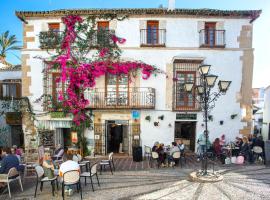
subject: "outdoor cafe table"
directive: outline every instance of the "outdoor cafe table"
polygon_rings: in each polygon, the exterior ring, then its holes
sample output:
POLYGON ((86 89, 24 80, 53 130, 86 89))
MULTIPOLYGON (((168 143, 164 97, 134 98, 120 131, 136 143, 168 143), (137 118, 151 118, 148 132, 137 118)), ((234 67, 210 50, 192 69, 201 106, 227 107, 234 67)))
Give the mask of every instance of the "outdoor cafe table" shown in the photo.
POLYGON ((227 152, 228 157, 237 156, 235 155, 239 152, 240 148, 238 147, 234 147, 226 146, 221 148, 223 149, 221 150, 226 150, 227 152))

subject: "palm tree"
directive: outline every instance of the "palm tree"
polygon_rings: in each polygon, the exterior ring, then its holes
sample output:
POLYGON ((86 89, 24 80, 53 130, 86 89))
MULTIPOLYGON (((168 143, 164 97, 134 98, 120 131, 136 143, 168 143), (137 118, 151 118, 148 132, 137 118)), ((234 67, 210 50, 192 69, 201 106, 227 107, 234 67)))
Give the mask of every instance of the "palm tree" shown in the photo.
POLYGON ((16 44, 19 43, 19 42, 16 37, 15 35, 9 35, 9 31, 7 31, 3 33, 0 36, 0 57, 6 58, 8 52, 14 50, 19 50, 22 48, 16 44))

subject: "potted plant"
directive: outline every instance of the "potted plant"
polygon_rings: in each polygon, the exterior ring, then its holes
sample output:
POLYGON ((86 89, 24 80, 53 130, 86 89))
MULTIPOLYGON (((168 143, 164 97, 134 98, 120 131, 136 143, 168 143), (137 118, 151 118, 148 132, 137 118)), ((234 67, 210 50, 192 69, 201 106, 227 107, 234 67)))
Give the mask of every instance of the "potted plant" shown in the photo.
POLYGON ((158 117, 158 119, 163 120, 164 120, 164 115, 162 115, 158 117))
POLYGON ((145 120, 149 121, 150 123, 151 119, 151 115, 150 117, 149 115, 145 117, 145 120))
POLYGON ((231 117, 231 119, 233 119, 238 115, 236 114, 232 114, 231 117))

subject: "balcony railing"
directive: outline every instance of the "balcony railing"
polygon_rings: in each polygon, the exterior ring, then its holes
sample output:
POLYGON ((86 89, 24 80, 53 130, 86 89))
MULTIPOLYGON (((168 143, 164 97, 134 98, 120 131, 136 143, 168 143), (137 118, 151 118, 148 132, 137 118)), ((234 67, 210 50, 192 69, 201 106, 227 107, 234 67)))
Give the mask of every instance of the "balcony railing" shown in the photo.
POLYGON ((86 91, 85 92, 85 98, 90 101, 89 102, 88 108, 99 109, 123 108, 138 109, 154 109, 155 107, 155 89, 153 88, 129 88, 128 91, 108 91, 107 92, 105 88, 98 88, 94 89, 90 89, 86 91))
POLYGON ((45 32, 40 32, 39 36, 40 46, 41 49, 54 49, 60 46, 61 42, 63 38, 63 36, 62 32, 58 31, 43 31, 45 32))
MULTIPOLYGON (((80 40, 85 41, 85 40, 89 41, 88 45, 92 48, 114 46, 115 44, 113 40, 112 39, 112 35, 116 35, 114 30, 95 30, 92 32, 88 32, 88 34, 80 34, 77 36, 77 40, 80 40)), ((59 31, 46 31, 44 32, 40 32, 39 36, 40 46, 41 49, 54 49, 60 46, 63 39, 63 32, 59 31)))
POLYGON ((166 41, 166 29, 141 29, 140 32, 140 40, 141 46, 158 47, 165 47, 166 41))
POLYGON ((225 30, 206 29, 205 29, 203 29, 199 31, 200 45, 200 47, 215 48, 224 48, 225 46, 225 30))

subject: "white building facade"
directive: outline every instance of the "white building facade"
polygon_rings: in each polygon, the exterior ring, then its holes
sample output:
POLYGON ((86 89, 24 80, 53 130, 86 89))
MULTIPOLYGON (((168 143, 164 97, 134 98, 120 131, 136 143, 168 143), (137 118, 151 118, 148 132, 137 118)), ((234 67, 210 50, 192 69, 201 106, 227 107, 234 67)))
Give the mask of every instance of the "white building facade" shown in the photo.
POLYGON ((264 93, 264 100, 263 117, 262 134, 264 140, 270 140, 270 86, 269 86, 265 88, 264 93))
MULTIPOLYGON (((123 52, 122 58, 126 60, 140 60, 146 63, 156 66, 167 73, 168 77, 162 74, 155 77, 150 77, 147 81, 138 76, 132 83, 114 77, 113 81, 107 76, 99 78, 94 91, 86 92, 86 96, 90 99, 90 107, 93 111, 94 116, 93 123, 94 127, 85 130, 89 148, 94 149, 96 153, 105 154, 111 151, 119 151, 112 138, 114 134, 120 136, 123 153, 132 154, 132 145, 137 144, 151 146, 157 141, 166 144, 178 139, 182 139, 192 151, 196 151, 196 142, 198 137, 204 130, 202 114, 198 105, 193 98, 190 98, 183 93, 182 81, 189 78, 194 79, 198 78, 198 66, 202 64, 211 64, 211 74, 218 75, 219 79, 233 81, 226 95, 220 97, 211 113, 212 117, 209 123, 210 142, 225 133, 227 141, 231 141, 240 134, 251 134, 252 120, 252 73, 253 69, 252 26, 253 21, 260 15, 260 11, 227 11, 204 9, 176 9, 172 10, 160 9, 124 9, 90 10, 64 10, 43 12, 30 12, 24 11, 15 13, 24 23, 24 47, 22 51, 23 89, 23 96, 28 96, 35 111, 37 120, 35 124, 37 129, 50 129, 55 131, 56 136, 55 143, 65 143, 65 138, 68 134, 71 122, 71 118, 52 118, 49 112, 42 107, 42 102, 35 101, 44 94, 44 76, 42 72, 44 65, 38 57, 46 58, 50 56, 46 50, 42 49, 39 36, 41 32, 45 32, 54 29, 65 30, 60 18, 72 13, 86 17, 91 14, 106 13, 116 13, 120 15, 127 14, 128 18, 122 21, 113 20, 106 22, 100 18, 96 21, 107 25, 110 30, 114 30, 117 36, 125 38, 127 42, 119 45, 123 52), (108 96, 109 92, 113 92, 113 98, 108 96), (173 82, 174 77, 179 79, 173 82)), ((37 134, 28 129, 28 134, 37 134)))

